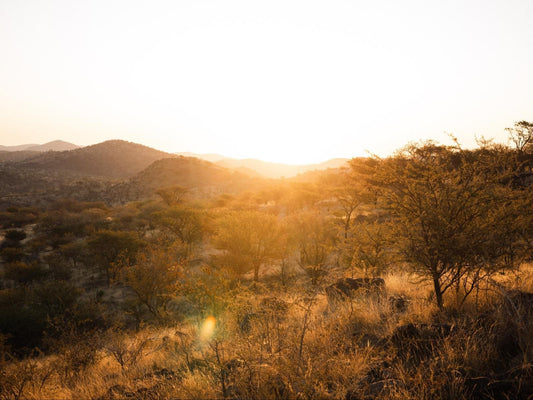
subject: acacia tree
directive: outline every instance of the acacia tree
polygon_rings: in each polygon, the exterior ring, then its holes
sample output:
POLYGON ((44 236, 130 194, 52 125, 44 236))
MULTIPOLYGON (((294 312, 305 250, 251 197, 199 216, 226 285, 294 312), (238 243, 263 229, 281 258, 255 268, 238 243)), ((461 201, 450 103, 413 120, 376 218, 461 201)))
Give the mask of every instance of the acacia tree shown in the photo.
POLYGON ((292 240, 294 241, 298 254, 297 260, 299 265, 306 273, 310 277, 312 285, 317 285, 322 278, 327 274, 327 268, 330 257, 334 249, 336 238, 334 220, 330 217, 323 215, 318 210, 314 210, 301 213, 292 217, 290 223, 292 240))
POLYGON ((204 225, 202 215, 198 210, 182 205, 174 205, 162 211, 160 211, 154 214, 156 222, 157 223, 165 228, 178 238, 185 246, 187 261, 190 261, 193 253, 194 246, 202 240, 204 231, 204 225))
POLYGON ((529 215, 524 200, 524 192, 513 190, 507 182, 507 176, 513 173, 508 166, 502 165, 498 149, 482 149, 476 152, 465 151, 458 146, 438 146, 430 142, 420 145, 409 145, 394 157, 382 161, 376 171, 376 184, 379 188, 383 207, 388 208, 393 224, 392 232, 398 252, 415 271, 432 282, 437 306, 443 308, 443 295, 449 289, 464 282, 467 296, 483 276, 511 266, 502 260, 514 258, 512 265, 516 266, 523 246, 519 234, 528 223, 523 214, 529 215))
POLYGON ((129 260, 134 259, 135 255, 144 247, 145 243, 139 239, 135 233, 131 232, 120 232, 108 230, 100 230, 87 239, 87 245, 90 256, 105 273, 106 282, 109 287, 114 276, 113 263, 123 260, 129 260))
POLYGON ((390 263, 390 255, 389 248, 391 244, 389 234, 390 227, 389 224, 381 223, 375 218, 366 218, 354 224, 350 231, 350 236, 345 240, 344 248, 345 260, 352 270, 352 276, 355 270, 361 271, 366 276, 379 276, 386 270, 390 263))
POLYGON ((505 128, 509 135, 509 139, 514 145, 516 149, 519 153, 530 151, 533 146, 533 123, 526 121, 520 121, 515 123, 513 128, 505 128))
POLYGON ((356 158, 350 161, 350 168, 343 171, 339 174, 340 180, 333 190, 333 194, 337 201, 338 209, 335 213, 339 218, 342 223, 342 231, 345 242, 348 238, 354 219, 364 206, 375 202, 375 197, 367 180, 368 174, 376 160, 356 158))
POLYGON ((165 315, 165 309, 167 304, 178 289, 181 281, 184 275, 180 254, 182 254, 181 243, 177 242, 168 247, 153 246, 142 252, 137 254, 134 261, 123 259, 114 264, 116 275, 121 282, 130 287, 135 294, 138 304, 144 307, 158 320, 163 320, 165 315))
POLYGON ((217 220, 214 238, 215 246, 224 251, 223 260, 218 259, 237 272, 243 273, 251 269, 254 275, 254 281, 258 281, 261 267, 270 260, 274 260, 280 256, 280 245, 279 222, 277 216, 257 211, 234 211, 226 214, 217 220))
POLYGON ((189 191, 187 188, 179 186, 173 186, 169 187, 160 189, 156 192, 168 206, 172 206, 177 205, 183 203, 184 200, 189 191))
POLYGON ((506 128, 509 136, 509 140, 514 146, 513 157, 516 164, 514 180, 516 184, 526 187, 529 185, 533 168, 533 123, 525 121, 520 121, 515 123, 513 128, 506 128))

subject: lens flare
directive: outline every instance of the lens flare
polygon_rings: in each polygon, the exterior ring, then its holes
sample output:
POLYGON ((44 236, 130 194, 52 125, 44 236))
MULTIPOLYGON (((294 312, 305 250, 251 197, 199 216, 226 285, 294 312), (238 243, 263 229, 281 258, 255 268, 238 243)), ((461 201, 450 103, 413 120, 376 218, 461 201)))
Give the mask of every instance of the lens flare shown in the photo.
POLYGON ((216 324, 216 320, 214 316, 209 316, 204 322, 201 328, 200 333, 200 339, 201 341, 205 341, 209 340, 212 336, 213 335, 216 324))

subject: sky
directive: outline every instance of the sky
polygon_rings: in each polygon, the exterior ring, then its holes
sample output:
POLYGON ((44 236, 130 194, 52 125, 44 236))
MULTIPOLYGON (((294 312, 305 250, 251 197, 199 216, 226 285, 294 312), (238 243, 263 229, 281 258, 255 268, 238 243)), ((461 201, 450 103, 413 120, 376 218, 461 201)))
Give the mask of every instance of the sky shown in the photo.
POLYGON ((48 0, 0 0, 0 145, 47 142, 58 139, 84 146, 111 139, 123 139, 171 152, 217 153, 236 158, 252 158, 296 164, 318 162, 337 157, 355 157, 370 153, 385 156, 412 141, 432 139, 447 144, 451 132, 465 148, 475 146, 476 137, 490 138, 505 144, 508 136, 504 129, 521 120, 533 120, 533 0, 447 0, 375 0, 353 1, 273 0, 178 0, 166 1, 108 0, 98 1, 48 0))

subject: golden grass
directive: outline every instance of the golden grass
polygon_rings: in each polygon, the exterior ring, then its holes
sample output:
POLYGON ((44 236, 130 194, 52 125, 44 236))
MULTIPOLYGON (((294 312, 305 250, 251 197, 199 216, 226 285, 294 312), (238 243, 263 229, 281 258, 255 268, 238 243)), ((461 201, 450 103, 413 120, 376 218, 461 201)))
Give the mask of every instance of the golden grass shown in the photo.
MULTIPOLYGON (((341 304, 334 312, 329 309, 325 295, 321 293, 300 296, 269 292, 256 297, 240 298, 217 316, 212 333, 202 335, 202 325, 207 316, 195 318, 167 328, 147 328, 136 333, 104 335, 95 362, 69 375, 70 380, 64 380, 59 366, 63 359, 61 354, 7 364, 6 373, 13 383, 19 382, 30 371, 32 376, 23 389, 23 399, 87 399, 164 398, 195 399, 232 397, 249 398, 344 398, 349 393, 364 393, 381 390, 380 398, 395 399, 422 398, 468 398, 469 388, 466 376, 482 374, 487 365, 491 365, 496 350, 483 342, 492 332, 489 326, 485 337, 473 328, 439 340, 439 347, 432 350, 434 355, 418 365, 397 358, 389 339, 398 327, 410 323, 431 325, 438 310, 427 298, 431 288, 425 283, 418 283, 410 274, 390 274, 385 277, 387 293, 381 296, 361 296, 341 304), (403 295, 411 300, 406 312, 398 313, 391 308, 387 298, 392 295, 403 295), (125 354, 136 352, 141 347, 141 352, 121 365, 111 351, 118 348, 125 354), (265 307, 263 298, 274 298, 288 306, 278 313, 270 301, 265 307), (367 381, 370 373, 383 373, 381 386, 367 381), (247 317, 249 324, 242 324, 247 317)), ((533 284, 533 267, 528 265, 523 267, 521 279, 500 276, 503 283, 514 282, 515 286, 529 291, 533 284)), ((482 292, 483 301, 492 301, 493 292, 482 292)))

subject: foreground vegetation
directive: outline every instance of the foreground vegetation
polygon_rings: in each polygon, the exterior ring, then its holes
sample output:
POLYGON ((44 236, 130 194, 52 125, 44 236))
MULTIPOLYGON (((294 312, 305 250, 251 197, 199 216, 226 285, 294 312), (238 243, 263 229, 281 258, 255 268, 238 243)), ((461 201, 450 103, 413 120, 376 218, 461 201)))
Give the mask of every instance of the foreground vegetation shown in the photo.
POLYGON ((317 173, 310 179, 270 181, 248 192, 197 196, 193 186, 160 187, 155 198, 119 205, 65 199, 43 208, 6 208, 0 215, 3 228, 0 304, 0 398, 68 399, 269 398, 419 399, 528 398, 533 394, 533 331, 532 208, 533 126, 523 120, 510 130, 511 147, 482 141, 476 150, 426 143, 409 145, 388 159, 353 159, 347 169, 317 173), (364 287, 344 292, 334 285, 340 278, 383 277, 385 288, 364 287))

